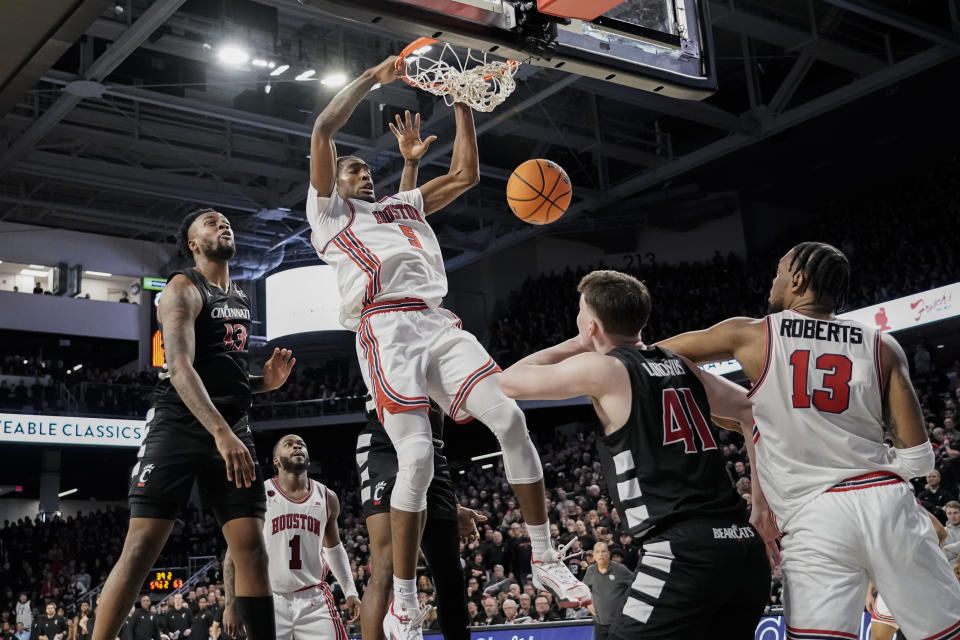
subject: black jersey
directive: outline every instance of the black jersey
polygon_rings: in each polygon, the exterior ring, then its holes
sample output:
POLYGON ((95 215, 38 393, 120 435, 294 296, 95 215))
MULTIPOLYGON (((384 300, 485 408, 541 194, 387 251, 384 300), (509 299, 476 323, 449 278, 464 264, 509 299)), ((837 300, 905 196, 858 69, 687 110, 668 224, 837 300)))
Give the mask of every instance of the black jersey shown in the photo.
MULTIPOLYGON (((226 292, 213 285, 197 270, 191 268, 170 275, 169 280, 178 274, 189 278, 199 291, 202 299, 202 307, 195 321, 195 353, 193 365, 214 405, 222 412, 226 411, 232 415, 249 410, 251 399, 247 342, 251 326, 251 315, 247 295, 232 281, 226 292)), ((169 379, 159 381, 156 390, 156 405, 180 408, 184 405, 169 379)))
POLYGON ((641 350, 619 347, 606 354, 622 361, 629 373, 632 393, 630 416, 624 426, 610 435, 599 434, 597 444, 609 491, 618 509, 625 529, 635 536, 641 536, 656 527, 661 528, 690 517, 728 517, 746 520, 745 504, 732 486, 724 468, 724 459, 710 430, 710 412, 704 388, 698 378, 676 354, 658 347, 641 350))

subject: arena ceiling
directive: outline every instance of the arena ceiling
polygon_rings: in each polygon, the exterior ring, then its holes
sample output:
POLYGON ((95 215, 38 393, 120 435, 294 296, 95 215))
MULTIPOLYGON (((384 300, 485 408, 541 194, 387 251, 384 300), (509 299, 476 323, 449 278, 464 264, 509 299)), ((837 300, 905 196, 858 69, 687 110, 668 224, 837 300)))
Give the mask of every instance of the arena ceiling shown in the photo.
MULTIPOLYGON (((304 201, 312 120, 338 88, 292 79, 297 68, 336 70, 352 75, 405 46, 408 35, 383 33, 304 7, 295 0, 52 0, 44 3, 3 3, 0 19, 8 31, 0 43, 0 220, 160 241, 169 240, 182 214, 199 205, 217 207, 233 219, 240 243, 253 253, 294 261, 315 259, 305 228, 304 201), (238 40, 276 63, 292 65, 284 76, 270 76, 270 68, 238 70, 217 62, 217 46, 238 40)), ((703 166, 774 137, 847 104, 907 80, 960 56, 960 0, 711 0, 708 7, 713 30, 720 90, 702 102, 687 102, 546 69, 527 67, 514 97, 497 112, 478 116, 482 182, 438 217, 436 228, 452 270, 540 233, 569 231, 574 220, 579 228, 614 230, 643 222, 638 212, 707 216, 729 211, 730 197, 683 179, 703 166), (502 193, 511 168, 531 157, 550 157, 565 167, 576 185, 574 203, 562 222, 547 228, 523 226, 509 213, 502 193)), ((337 141, 340 152, 356 153, 371 162, 381 194, 397 183, 402 162, 386 124, 398 110, 420 110, 424 115, 424 130, 441 137, 421 166, 422 181, 446 170, 453 137, 452 111, 432 97, 398 83, 370 93, 337 141)))

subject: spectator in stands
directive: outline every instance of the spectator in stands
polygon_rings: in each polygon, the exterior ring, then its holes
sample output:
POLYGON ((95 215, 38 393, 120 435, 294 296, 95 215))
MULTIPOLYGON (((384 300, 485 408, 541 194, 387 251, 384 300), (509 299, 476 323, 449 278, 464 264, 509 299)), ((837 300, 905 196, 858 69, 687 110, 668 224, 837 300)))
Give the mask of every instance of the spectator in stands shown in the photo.
POLYGON ((517 614, 518 618, 527 617, 532 618, 534 614, 532 598, 528 593, 524 592, 519 595, 517 600, 518 604, 518 609, 517 614))
POLYGON ((942 546, 949 560, 952 562, 960 560, 960 502, 954 500, 945 503, 946 521, 944 526, 947 536, 942 546))
POLYGON ((917 497, 921 502, 925 502, 936 507, 938 510, 942 510, 945 505, 952 500, 956 500, 956 495, 941 484, 941 474, 938 470, 934 469, 927 474, 926 478, 927 482, 924 489, 917 497))
POLYGON ((488 596, 483 602, 483 612, 481 615, 480 626, 486 626, 499 624, 503 624, 504 618, 498 613, 498 602, 496 598, 488 596))
POLYGON ((501 592, 505 593, 509 591, 509 583, 504 574, 504 568, 502 564, 494 564, 492 574, 488 581, 484 586, 484 594, 491 594, 495 596, 501 592))
POLYGON ((95 620, 95 614, 92 610, 89 602, 83 601, 80 605, 80 609, 74 620, 74 634, 72 640, 89 640, 92 633, 95 620))
POLYGON ((68 628, 66 620, 61 616, 57 614, 57 605, 53 602, 47 602, 45 609, 45 616, 36 622, 31 630, 31 636, 33 640, 67 640, 68 628))
POLYGON ((26 593, 22 592, 19 596, 19 600, 16 606, 16 621, 22 623, 27 631, 31 631, 33 618, 31 601, 30 602, 26 593))
POLYGON ((504 624, 514 624, 516 623, 518 607, 517 602, 509 598, 502 603, 502 608, 504 619, 504 624))
POLYGON ((481 623, 481 614, 478 606, 476 602, 468 599, 467 606, 469 626, 479 626, 481 623))
POLYGON ((40 282, 38 282, 40 281, 36 282, 33 291, 34 294, 43 294, 44 292, 40 282))
POLYGON ((207 598, 201 596, 197 600, 197 610, 193 617, 193 622, 189 634, 192 640, 207 640, 210 635, 210 631, 215 619, 213 613, 208 607, 207 598))
POLYGON ((552 622, 559 621, 559 617, 551 610, 550 602, 548 597, 544 595, 538 595, 535 600, 534 606, 535 610, 532 620, 534 622, 552 622))
POLYGON ((140 607, 135 610, 127 630, 127 638, 130 640, 161 640, 160 633, 160 626, 157 614, 151 610, 152 604, 149 596, 143 595, 140 600, 140 607))
POLYGON ((120 298, 118 302, 123 303, 130 303, 129 296, 127 291, 123 291, 120 298))
POLYGON ((30 633, 25 627, 23 623, 18 621, 16 624, 16 630, 14 634, 16 640, 30 640, 30 633))

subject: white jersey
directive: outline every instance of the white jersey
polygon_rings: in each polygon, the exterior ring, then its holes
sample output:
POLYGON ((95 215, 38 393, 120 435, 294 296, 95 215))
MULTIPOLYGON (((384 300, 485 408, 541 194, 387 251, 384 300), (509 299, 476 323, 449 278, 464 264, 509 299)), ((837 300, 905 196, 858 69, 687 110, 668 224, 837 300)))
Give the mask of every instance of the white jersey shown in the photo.
POLYGON ((426 220, 422 195, 419 189, 399 193, 372 203, 357 199, 343 200, 334 189, 324 208, 319 207, 317 190, 311 185, 308 190, 307 217, 312 229, 311 239, 321 259, 335 269, 341 298, 340 322, 345 328, 356 331, 360 322, 361 311, 372 303, 409 298, 420 299, 432 308, 438 308, 447 292, 447 283, 442 254, 434 232, 426 220))
POLYGON ((884 382, 880 356, 880 332, 854 321, 813 319, 788 310, 765 317, 767 344, 764 368, 750 392, 755 420, 754 434, 757 450, 757 467, 764 493, 781 529, 786 530, 791 517, 807 502, 844 481, 851 480, 851 487, 894 481, 888 474, 902 475, 895 451, 884 444, 882 414, 884 382))
POLYGON ((311 479, 309 492, 302 501, 294 501, 287 497, 280 488, 276 478, 265 481, 267 504, 263 533, 269 560, 269 577, 272 592, 281 594, 294 592, 323 583, 328 573, 328 568, 323 555, 323 537, 329 514, 328 491, 323 484, 311 479))

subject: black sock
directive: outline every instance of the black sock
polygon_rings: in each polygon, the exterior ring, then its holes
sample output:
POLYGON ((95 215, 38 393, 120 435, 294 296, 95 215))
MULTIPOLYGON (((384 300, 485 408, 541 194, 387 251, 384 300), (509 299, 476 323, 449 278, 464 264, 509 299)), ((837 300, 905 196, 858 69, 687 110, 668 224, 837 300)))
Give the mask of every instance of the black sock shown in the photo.
POLYGON ((235 601, 237 610, 245 627, 249 640, 276 640, 276 631, 274 613, 274 604, 272 596, 252 597, 246 597, 236 596, 235 601))

